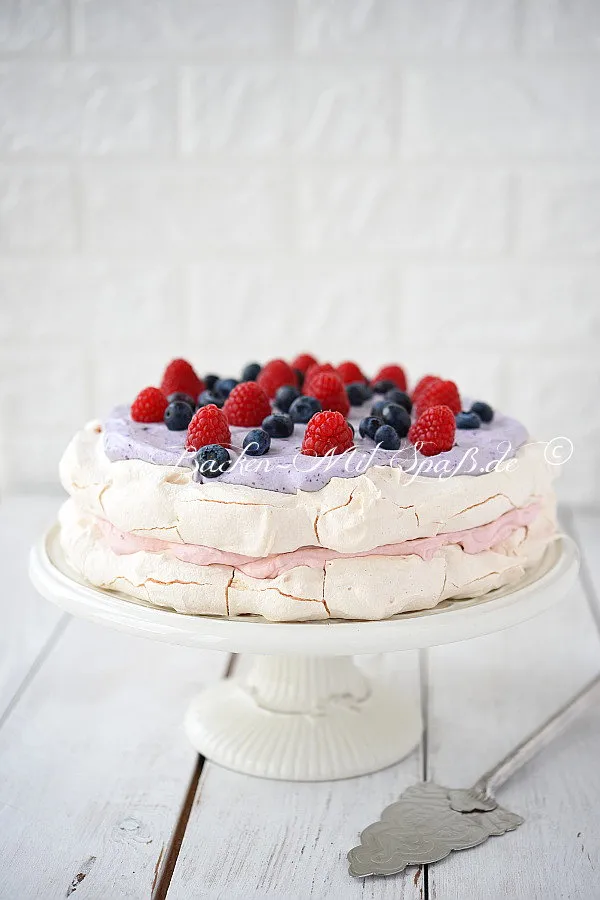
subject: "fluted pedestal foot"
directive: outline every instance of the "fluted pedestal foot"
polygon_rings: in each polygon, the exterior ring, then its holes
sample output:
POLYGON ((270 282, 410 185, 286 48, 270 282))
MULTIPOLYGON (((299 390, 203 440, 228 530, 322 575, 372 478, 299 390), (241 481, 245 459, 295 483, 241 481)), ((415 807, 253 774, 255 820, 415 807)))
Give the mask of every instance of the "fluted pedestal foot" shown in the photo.
POLYGON ((351 777, 375 771, 398 761, 410 752, 419 741, 422 727, 418 699, 398 684, 366 677, 350 657, 276 657, 259 656, 244 679, 228 679, 206 689, 190 703, 185 722, 186 732, 194 747, 205 757, 230 769, 261 777, 297 781, 318 781, 351 777))

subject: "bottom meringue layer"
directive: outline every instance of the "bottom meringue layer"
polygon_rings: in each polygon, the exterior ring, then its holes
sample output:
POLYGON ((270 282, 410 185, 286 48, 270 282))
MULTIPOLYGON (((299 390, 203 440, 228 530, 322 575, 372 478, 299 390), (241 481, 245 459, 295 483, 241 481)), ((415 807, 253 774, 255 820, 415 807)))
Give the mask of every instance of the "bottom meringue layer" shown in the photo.
POLYGON ((212 564, 198 564, 185 555, 208 549, 182 544, 175 545, 161 541, 124 546, 110 525, 78 509, 73 500, 66 501, 61 511, 61 543, 69 561, 92 585, 118 591, 153 604, 185 613, 225 616, 260 615, 271 621, 301 621, 334 618, 377 621, 403 612, 433 608, 443 600, 476 598, 492 590, 518 582, 529 568, 536 566, 556 532, 553 500, 532 498, 529 505, 515 509, 480 529, 429 539, 426 547, 415 541, 396 546, 388 554, 384 546, 371 553, 352 555, 330 553, 316 558, 319 548, 304 548, 284 560, 226 560, 226 556, 213 558, 212 564))

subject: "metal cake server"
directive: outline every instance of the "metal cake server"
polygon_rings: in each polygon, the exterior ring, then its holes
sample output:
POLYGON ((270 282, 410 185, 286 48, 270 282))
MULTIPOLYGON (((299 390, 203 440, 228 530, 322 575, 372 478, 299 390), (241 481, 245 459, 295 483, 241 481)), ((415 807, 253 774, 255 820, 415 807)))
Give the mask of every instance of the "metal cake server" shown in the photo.
POLYGON ((528 737, 468 789, 450 789, 431 782, 422 782, 407 789, 398 800, 384 810, 380 820, 368 826, 360 835, 361 843, 348 852, 350 874, 357 877, 397 874, 410 865, 420 865, 437 862, 452 852, 476 846, 492 836, 515 830, 525 819, 497 805, 494 792, 512 775, 563 731, 574 718, 600 700, 600 675, 594 679, 528 737))

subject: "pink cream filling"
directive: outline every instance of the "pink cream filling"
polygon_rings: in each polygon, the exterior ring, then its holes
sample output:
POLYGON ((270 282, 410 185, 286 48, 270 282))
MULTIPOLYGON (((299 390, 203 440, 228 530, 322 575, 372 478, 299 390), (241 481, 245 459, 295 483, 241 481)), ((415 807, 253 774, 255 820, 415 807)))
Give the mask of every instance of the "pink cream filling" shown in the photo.
POLYGON ((528 525, 535 519, 542 507, 538 501, 525 507, 514 509, 505 513, 492 522, 469 529, 379 546, 371 550, 354 553, 340 553, 331 549, 315 547, 303 547, 293 551, 258 558, 212 548, 200 545, 172 542, 121 531, 105 520, 97 520, 106 541, 111 550, 119 555, 127 555, 142 551, 168 553, 179 560, 203 566, 217 564, 231 566, 252 577, 266 579, 273 578, 295 567, 304 566, 320 568, 329 560, 356 558, 370 556, 401 556, 415 554, 426 560, 430 560, 438 549, 448 545, 460 545, 466 553, 474 554, 487 550, 506 539, 517 528, 528 525))

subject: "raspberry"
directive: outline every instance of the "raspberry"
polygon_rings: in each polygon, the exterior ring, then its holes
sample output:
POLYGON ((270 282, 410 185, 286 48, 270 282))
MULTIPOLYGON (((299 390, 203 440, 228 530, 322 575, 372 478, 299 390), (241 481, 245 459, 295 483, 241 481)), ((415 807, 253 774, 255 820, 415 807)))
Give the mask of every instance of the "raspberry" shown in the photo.
POLYGON ((372 380, 372 384, 382 381, 392 381, 400 390, 405 391, 407 386, 406 377, 403 369, 397 365, 391 364, 382 367, 377 374, 372 380))
POLYGON ((310 366, 306 372, 303 387, 303 393, 306 395, 312 395, 312 389, 310 391, 311 381, 315 376, 324 372, 336 374, 334 368, 331 363, 325 363, 321 364, 317 364, 310 366))
POLYGON ((431 384, 441 380, 438 376, 430 375, 424 375, 418 382, 413 390, 412 395, 413 402, 415 402, 421 392, 431 384))
POLYGON ((134 421, 143 423, 162 422, 164 414, 168 404, 165 396, 162 391, 154 387, 147 387, 138 394, 131 407, 131 417, 134 421))
POLYGON ((312 366, 317 365, 317 361, 312 355, 308 354, 300 354, 291 362, 291 367, 300 371, 305 374, 309 367, 312 366))
POLYGON ((345 416, 348 414, 350 407, 349 401, 343 383, 337 374, 328 372, 321 372, 310 379, 310 395, 316 398, 321 404, 323 410, 333 410, 338 412, 345 416))
POLYGON ((353 446, 353 432, 342 414, 336 411, 322 411, 314 415, 310 420, 306 428, 301 449, 302 454, 312 456, 324 456, 328 454, 338 455, 348 450, 353 446))
POLYGON ((219 409, 214 405, 210 404, 199 409, 194 415, 189 425, 185 449, 198 451, 203 446, 214 444, 219 444, 223 446, 231 445, 231 436, 229 427, 223 411, 219 409))
POLYGON ((276 359, 270 361, 263 367, 256 380, 259 385, 267 395, 269 399, 273 398, 279 388, 285 385, 297 386, 297 378, 295 373, 291 367, 282 359, 276 359))
POLYGON ((230 425, 248 427, 259 426, 265 417, 271 414, 271 406, 267 395, 256 382, 248 381, 237 385, 230 393, 223 407, 223 411, 230 425))
POLYGON ((409 440, 416 446, 420 453, 426 456, 432 456, 444 451, 452 450, 455 434, 455 418, 451 409, 444 405, 436 405, 428 408, 411 427, 408 433, 409 440))
POLYGON ((360 368, 356 363, 350 361, 346 361, 339 364, 335 370, 345 385, 358 382, 365 382, 366 379, 360 368))
POLYGON ((449 407, 453 413, 457 413, 461 411, 461 399, 456 384, 451 381, 441 381, 439 379, 430 383, 421 389, 415 403, 417 415, 420 416, 428 407, 443 405, 449 407))
POLYGON ((161 384, 161 390, 167 396, 175 392, 186 393, 195 400, 198 396, 205 388, 203 381, 197 375, 190 363, 183 359, 178 358, 171 361, 164 372, 161 384))

